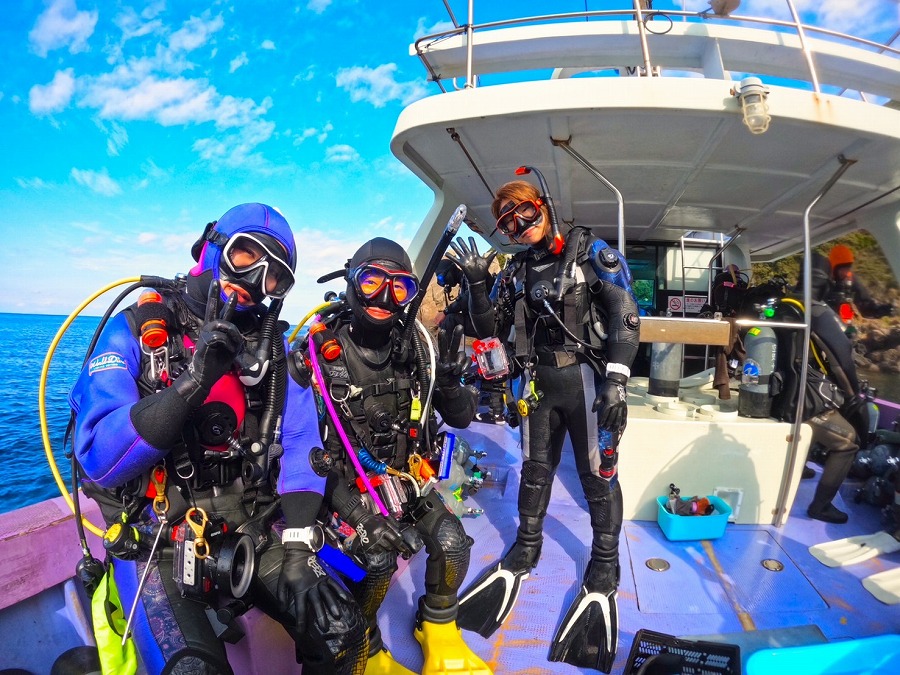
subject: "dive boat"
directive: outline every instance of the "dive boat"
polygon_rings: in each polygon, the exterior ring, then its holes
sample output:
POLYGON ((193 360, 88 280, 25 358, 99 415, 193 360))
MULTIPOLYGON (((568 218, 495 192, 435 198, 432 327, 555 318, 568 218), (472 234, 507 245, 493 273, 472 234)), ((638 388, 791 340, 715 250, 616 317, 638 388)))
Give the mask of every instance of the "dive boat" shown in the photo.
MULTIPOLYGON (((621 444, 619 471, 625 502, 625 522, 620 540, 619 647, 613 673, 629 673, 648 652, 670 647, 702 652, 717 644, 734 650, 696 672, 880 673, 900 671, 900 605, 877 599, 861 580, 900 568, 900 552, 883 553, 851 565, 827 567, 808 550, 813 545, 884 529, 878 509, 854 501, 852 484, 844 485, 836 504, 851 515, 846 525, 828 525, 805 516, 817 480, 800 481, 811 439, 808 426, 738 414, 741 389, 735 380, 726 399, 712 385, 709 353, 725 344, 733 326, 720 318, 698 318, 718 270, 778 260, 858 229, 872 234, 900 278, 900 49, 800 23, 791 1, 789 22, 727 13, 736 2, 712 2, 708 13, 650 10, 637 0, 622 9, 512 18, 478 26, 472 16, 451 30, 418 38, 409 48, 437 92, 404 108, 389 145, 395 156, 434 191, 434 203, 409 247, 417 271, 425 268, 458 205, 466 206, 465 226, 486 245, 508 254, 516 249, 495 229, 490 209, 494 191, 524 165, 543 174, 561 221, 589 228, 625 254, 640 289, 642 345, 686 344, 676 396, 651 394, 648 378, 634 377, 629 385, 628 426, 621 444), (660 499, 673 483, 686 495, 713 495, 727 506, 719 532, 663 531, 660 499)), ((93 642, 83 598, 72 575, 80 556, 70 505, 61 497, 0 516, 0 666, 44 674, 61 653, 93 642)), ((499 674, 597 672, 547 661, 550 641, 580 585, 592 535, 571 452, 564 451, 546 521, 544 550, 506 623, 489 639, 466 632, 466 642, 499 674)), ((478 464, 490 476, 465 502, 475 510, 463 523, 475 541, 465 587, 507 550, 515 538, 520 457, 518 429, 476 423, 456 432, 485 457, 478 464)), ((417 671, 423 658, 411 631, 425 568, 422 554, 401 565, 379 615, 385 643, 398 661, 417 671)), ((248 634, 228 649, 236 673, 296 673, 292 646, 279 627, 253 610, 239 619, 248 634)), ((900 405, 879 399, 880 426, 890 429, 900 414, 900 405)), ((101 522, 92 501, 81 499, 87 518, 101 522)), ((89 534, 89 546, 100 552, 99 538, 89 534)))

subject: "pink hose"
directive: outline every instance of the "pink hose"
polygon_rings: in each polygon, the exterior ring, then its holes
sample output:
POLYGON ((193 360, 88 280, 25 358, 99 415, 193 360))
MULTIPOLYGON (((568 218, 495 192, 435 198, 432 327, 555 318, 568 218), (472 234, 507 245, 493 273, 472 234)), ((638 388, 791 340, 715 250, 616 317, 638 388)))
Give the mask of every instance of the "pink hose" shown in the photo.
MULTIPOLYGON (((382 515, 389 516, 389 512, 371 484, 365 471, 361 465, 345 432, 343 426, 331 400, 319 363, 314 340, 310 337, 308 341, 309 345, 310 359, 314 375, 318 383, 322 397, 339 435, 356 470, 372 499, 382 515)), ((321 319, 318 315, 313 321, 320 321, 321 319)))

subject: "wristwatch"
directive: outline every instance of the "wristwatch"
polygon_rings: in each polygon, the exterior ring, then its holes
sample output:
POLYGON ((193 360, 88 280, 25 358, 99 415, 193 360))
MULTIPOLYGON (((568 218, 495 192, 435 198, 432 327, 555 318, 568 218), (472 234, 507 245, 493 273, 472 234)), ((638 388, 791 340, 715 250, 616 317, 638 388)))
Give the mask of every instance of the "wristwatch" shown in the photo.
POLYGON ((321 526, 317 524, 303 528, 289 528, 284 530, 281 537, 283 543, 294 542, 302 543, 309 547, 313 552, 318 552, 324 547, 324 533, 321 526))

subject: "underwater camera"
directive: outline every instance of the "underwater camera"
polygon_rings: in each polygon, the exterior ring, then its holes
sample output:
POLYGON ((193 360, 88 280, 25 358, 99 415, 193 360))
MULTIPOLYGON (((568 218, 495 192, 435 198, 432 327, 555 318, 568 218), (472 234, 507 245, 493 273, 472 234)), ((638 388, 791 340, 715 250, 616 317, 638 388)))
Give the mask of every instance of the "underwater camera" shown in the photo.
POLYGON ((255 571, 256 561, 253 540, 249 535, 230 532, 224 519, 216 515, 208 516, 202 508, 190 508, 183 522, 172 530, 175 545, 174 578, 182 596, 205 600, 216 593, 227 598, 240 599, 247 594, 255 571))

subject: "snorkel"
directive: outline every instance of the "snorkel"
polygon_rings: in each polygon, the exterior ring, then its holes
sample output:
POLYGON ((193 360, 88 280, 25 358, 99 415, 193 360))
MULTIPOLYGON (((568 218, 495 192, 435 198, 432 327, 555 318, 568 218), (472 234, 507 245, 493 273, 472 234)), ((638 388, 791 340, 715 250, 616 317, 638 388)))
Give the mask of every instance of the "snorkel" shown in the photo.
POLYGON ((566 242, 560 233, 557 216, 554 204, 550 194, 549 189, 544 177, 540 171, 534 167, 524 165, 519 167, 515 170, 515 174, 521 176, 529 173, 533 173, 537 176, 542 192, 540 198, 546 205, 548 209, 552 231, 552 241, 548 249, 554 255, 559 255, 562 251, 566 242))
POLYGON ((464 220, 467 213, 467 207, 461 203, 452 214, 441 237, 432 253, 423 273, 419 279, 419 291, 415 298, 408 306, 405 313, 406 323, 403 338, 403 343, 410 344, 415 326, 415 318, 423 301, 432 277, 446 250, 464 220))

